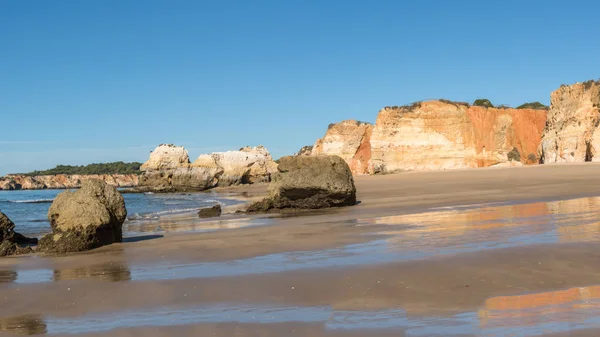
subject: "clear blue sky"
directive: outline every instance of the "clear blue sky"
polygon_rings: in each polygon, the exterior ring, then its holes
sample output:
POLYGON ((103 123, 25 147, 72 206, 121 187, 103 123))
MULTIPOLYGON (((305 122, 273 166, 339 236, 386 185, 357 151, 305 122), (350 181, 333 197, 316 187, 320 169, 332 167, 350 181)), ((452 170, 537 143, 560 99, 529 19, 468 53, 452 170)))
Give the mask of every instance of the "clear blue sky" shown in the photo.
POLYGON ((351 118, 373 122, 381 106, 400 105, 423 99, 444 98, 466 102, 483 96, 498 104, 518 105, 526 101, 549 102, 549 93, 561 85, 600 77, 600 1, 532 1, 360 0, 186 1, 124 0, 64 1, 1 0, 0 13, 0 174, 53 167, 57 164, 83 164, 118 160, 143 162, 158 143, 175 143, 188 147, 192 158, 206 151, 236 149, 245 145, 265 145, 276 157, 293 152, 323 135, 329 123, 351 118))

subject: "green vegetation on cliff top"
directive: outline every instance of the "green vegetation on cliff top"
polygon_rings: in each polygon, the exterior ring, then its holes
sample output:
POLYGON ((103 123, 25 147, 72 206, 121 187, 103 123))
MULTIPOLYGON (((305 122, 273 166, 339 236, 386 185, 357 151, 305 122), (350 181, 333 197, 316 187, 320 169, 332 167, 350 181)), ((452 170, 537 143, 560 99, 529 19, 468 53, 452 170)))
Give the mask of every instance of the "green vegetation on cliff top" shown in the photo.
POLYGON ((520 105, 516 108, 519 109, 528 109, 545 110, 549 109, 549 107, 539 102, 531 102, 520 105))
POLYGON ((117 162, 105 163, 96 163, 83 166, 59 165, 54 168, 47 170, 35 171, 23 174, 30 176, 63 174, 72 175, 76 174, 81 175, 104 174, 139 174, 141 173, 140 169, 141 163, 137 162, 126 163, 121 161, 117 162))

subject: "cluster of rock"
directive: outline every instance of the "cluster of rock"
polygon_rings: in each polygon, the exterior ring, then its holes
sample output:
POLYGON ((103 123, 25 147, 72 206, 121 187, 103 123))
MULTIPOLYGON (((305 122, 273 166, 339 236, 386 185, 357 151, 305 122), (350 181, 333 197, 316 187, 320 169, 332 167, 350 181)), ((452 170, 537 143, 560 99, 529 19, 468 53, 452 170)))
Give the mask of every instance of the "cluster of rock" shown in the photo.
POLYGON ((139 189, 144 190, 163 192, 204 190, 219 186, 230 186, 248 183, 265 182, 270 181, 271 174, 277 171, 277 166, 267 149, 261 146, 255 147, 245 147, 237 151, 216 152, 209 154, 202 154, 193 162, 191 162, 186 148, 169 144, 161 144, 151 153, 148 161, 140 167, 143 172, 139 180, 139 189))
POLYGON ((345 161, 340 156, 323 156, 288 156, 280 159, 277 173, 273 175, 273 180, 269 186, 269 196, 263 200, 250 206, 247 211, 251 213, 285 209, 314 209, 356 205, 356 190, 351 170, 345 161))
POLYGON ((589 81, 568 86, 562 86, 551 94, 551 106, 548 116, 548 120, 539 149, 542 163, 567 162, 600 161, 600 81, 589 81))
POLYGON ((25 190, 48 189, 60 189, 79 188, 84 180, 95 179, 101 180, 112 186, 119 187, 134 187, 138 185, 138 175, 134 174, 115 174, 93 175, 71 175, 60 174, 56 175, 29 176, 25 175, 9 175, 4 177, 0 177, 0 190, 25 190))

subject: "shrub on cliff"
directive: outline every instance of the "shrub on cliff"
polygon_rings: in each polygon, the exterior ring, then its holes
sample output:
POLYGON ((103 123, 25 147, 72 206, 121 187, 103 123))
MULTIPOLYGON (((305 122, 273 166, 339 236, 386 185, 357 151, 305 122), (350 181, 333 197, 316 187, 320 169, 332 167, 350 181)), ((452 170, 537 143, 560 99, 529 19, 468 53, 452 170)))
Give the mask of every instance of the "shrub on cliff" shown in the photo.
POLYGON ((96 163, 83 166, 59 165, 54 168, 47 170, 35 171, 24 174, 29 176, 46 175, 66 174, 69 175, 77 174, 81 175, 102 174, 139 174, 141 173, 140 169, 141 163, 137 162, 126 163, 119 161, 120 162, 102 163, 96 163))
POLYGON ((519 152, 517 148, 513 148, 507 155, 509 162, 510 160, 519 162, 521 159, 520 153, 519 152))
POLYGON ((517 107, 517 109, 528 109, 545 110, 549 109, 549 107, 539 102, 528 102, 517 107))
POLYGON ((476 99, 473 104, 475 106, 477 106, 489 108, 493 108, 494 106, 489 99, 476 99))

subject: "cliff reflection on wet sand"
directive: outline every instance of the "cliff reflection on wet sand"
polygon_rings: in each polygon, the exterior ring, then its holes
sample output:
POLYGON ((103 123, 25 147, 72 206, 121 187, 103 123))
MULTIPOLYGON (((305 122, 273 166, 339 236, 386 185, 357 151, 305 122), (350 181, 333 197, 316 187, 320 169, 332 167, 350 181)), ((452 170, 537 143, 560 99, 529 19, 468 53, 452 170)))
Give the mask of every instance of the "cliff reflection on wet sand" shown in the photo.
POLYGON ((44 321, 41 316, 37 315, 21 315, 23 316, 18 316, 0 319, 0 332, 8 332, 12 334, 19 335, 30 335, 47 334, 47 327, 44 321))
POLYGON ((387 240, 394 249, 405 249, 424 244, 435 247, 475 245, 484 243, 498 246, 503 244, 520 245, 544 243, 600 241, 600 197, 526 204, 491 206, 468 209, 452 209, 434 212, 384 217, 366 221, 370 223, 389 226, 389 230, 385 229, 378 233, 390 236, 387 240))
POLYGON ((131 272, 126 264, 113 262, 99 265, 94 265, 70 269, 54 270, 53 275, 53 281, 73 280, 80 279, 94 279, 111 282, 127 281, 131 280, 131 272))
POLYGON ((3 283, 11 283, 16 281, 18 276, 17 272, 14 270, 0 270, 0 284, 3 283))
MULTIPOLYGON (((532 326, 550 322, 556 324, 560 322, 570 322, 598 320, 600 313, 600 285, 581 287, 545 292, 511 296, 500 296, 491 298, 486 301, 483 308, 478 313, 480 320, 481 327, 490 328, 511 325, 527 325, 532 326)), ((595 324, 600 327, 600 320, 595 324)))
POLYGON ((135 233, 162 232, 168 233, 171 232, 205 232, 226 229, 234 229, 252 226, 266 225, 272 220, 268 219, 254 219, 242 217, 236 217, 227 219, 211 220, 208 221, 199 219, 196 217, 192 218, 188 217, 182 217, 163 220, 155 222, 145 222, 131 223, 127 225, 127 231, 135 233))

